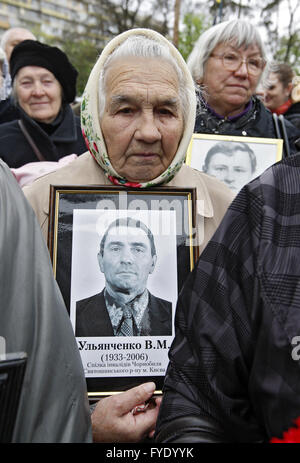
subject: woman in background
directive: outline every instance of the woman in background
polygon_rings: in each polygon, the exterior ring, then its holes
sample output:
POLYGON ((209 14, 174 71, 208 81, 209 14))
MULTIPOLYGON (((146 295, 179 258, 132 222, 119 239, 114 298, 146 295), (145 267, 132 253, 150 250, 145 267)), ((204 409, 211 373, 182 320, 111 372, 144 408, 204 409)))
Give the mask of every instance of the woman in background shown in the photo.
MULTIPOLYGON (((266 64, 266 52, 258 30, 250 22, 237 19, 220 23, 206 30, 198 39, 187 61, 188 66, 199 90, 198 95, 198 110, 194 132, 199 133, 270 138, 277 138, 276 131, 271 113, 267 111, 260 99, 256 95, 257 88, 262 78, 266 64)), ((290 154, 297 152, 296 142, 300 137, 300 131, 295 129, 293 125, 287 122, 286 127, 290 154)))
POLYGON ((286 119, 293 123, 296 127, 300 129, 300 83, 295 78, 295 74, 291 66, 285 63, 273 64, 272 72, 270 72, 266 81, 264 100, 265 105, 272 113, 283 114, 286 119), (295 86, 293 83, 294 80, 295 86))
POLYGON ((26 40, 15 46, 10 59, 10 72, 13 86, 12 95, 20 114, 19 119, 0 125, 0 157, 12 168, 18 168, 28 163, 40 161, 57 161, 66 155, 73 154, 79 155, 86 151, 86 146, 81 131, 79 116, 75 116, 70 105, 74 101, 76 94, 76 87, 77 71, 72 65, 65 54, 59 48, 50 46, 34 40, 26 40))

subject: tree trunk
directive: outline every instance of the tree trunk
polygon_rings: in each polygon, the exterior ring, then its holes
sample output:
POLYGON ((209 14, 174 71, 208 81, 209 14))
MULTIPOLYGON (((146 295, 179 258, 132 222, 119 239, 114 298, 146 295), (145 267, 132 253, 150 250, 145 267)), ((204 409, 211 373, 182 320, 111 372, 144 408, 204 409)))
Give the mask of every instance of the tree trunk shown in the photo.
POLYGON ((174 15, 174 23, 173 40, 173 44, 177 47, 178 47, 179 41, 179 22, 180 14, 181 0, 175 0, 174 15))

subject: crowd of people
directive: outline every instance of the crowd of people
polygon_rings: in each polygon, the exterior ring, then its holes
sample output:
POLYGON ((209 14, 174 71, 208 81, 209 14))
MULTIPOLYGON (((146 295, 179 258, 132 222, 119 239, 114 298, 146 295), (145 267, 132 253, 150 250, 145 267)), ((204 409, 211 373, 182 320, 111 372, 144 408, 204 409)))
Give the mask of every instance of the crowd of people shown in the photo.
MULTIPOLYGON (((26 351, 28 360, 13 438, 15 442, 137 442, 148 440, 165 443, 184 442, 267 442, 274 436, 280 437, 300 414, 299 393, 299 364, 291 354, 294 339, 300 335, 298 251, 299 247, 299 173, 300 129, 297 125, 293 72, 284 80, 280 65, 268 68, 265 49, 257 29, 247 21, 235 20, 216 24, 201 35, 186 63, 177 49, 162 35, 150 29, 132 29, 117 36, 104 47, 91 72, 82 98, 80 120, 70 106, 75 101, 77 72, 64 52, 37 40, 30 32, 23 29, 8 31, 2 38, 2 66, 9 74, 3 93, 3 113, 0 108, 0 201, 3 218, 0 223, 0 249, 2 261, 0 331, 9 352, 26 351), (89 409, 85 376, 71 323, 59 288, 54 278, 47 246, 49 219, 49 194, 51 185, 113 185, 123 189, 151 189, 158 186, 193 188, 196 192, 196 240, 200 256, 179 294, 175 318, 175 335, 170 350, 162 397, 149 402, 157 387, 152 381, 102 399, 89 409), (268 169, 251 183, 234 187, 239 193, 235 196, 225 180, 216 174, 212 159, 230 159, 233 166, 236 153, 247 153, 247 171, 255 172, 255 155, 244 142, 227 151, 225 144, 219 143, 207 157, 202 171, 193 169, 184 162, 193 133, 277 139, 272 112, 285 115, 289 156, 268 169), (263 100, 257 96, 257 86, 267 81, 263 100)), ((112 336, 126 336, 156 333, 151 324, 168 305, 148 292, 145 285, 135 286, 136 273, 145 274, 145 283, 157 263, 152 234, 144 224, 134 224, 136 238, 132 241, 129 225, 121 223, 127 231, 126 238, 120 239, 109 233, 98 255, 100 271, 105 273, 106 287, 96 300, 93 295, 93 312, 103 306, 103 316, 112 322, 112 336), (112 309, 117 306, 120 317, 116 325, 112 309), (126 334, 130 317, 132 334, 126 334), (142 309, 142 317, 135 314, 142 309)), ((89 299, 81 302, 82 325, 94 330, 89 299)), ((170 318, 162 323, 170 333, 170 318)))

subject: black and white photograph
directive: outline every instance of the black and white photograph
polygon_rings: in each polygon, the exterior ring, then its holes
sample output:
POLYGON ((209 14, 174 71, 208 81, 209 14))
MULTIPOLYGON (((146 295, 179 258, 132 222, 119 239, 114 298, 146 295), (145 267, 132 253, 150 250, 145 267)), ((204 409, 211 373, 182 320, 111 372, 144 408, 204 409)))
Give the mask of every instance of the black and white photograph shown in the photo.
POLYGON ((70 315, 81 355, 86 378, 111 377, 120 377, 134 374, 138 376, 151 375, 156 376, 165 371, 168 363, 168 350, 174 335, 174 316, 178 294, 177 275, 176 211, 167 211, 81 210, 74 209, 73 214, 72 264, 71 271, 71 308, 70 315), (108 352, 102 350, 105 345, 110 346, 108 352), (97 346, 102 346, 100 356, 97 346), (94 348, 85 349, 88 345, 94 348))
POLYGON ((75 327, 75 335, 79 337, 98 336, 172 336, 172 305, 175 306, 178 292, 177 285, 176 226, 175 211, 131 211, 129 216, 127 211, 105 210, 75 210, 73 212, 73 240, 71 286, 71 320, 75 327), (163 220, 167 222, 171 233, 158 235, 146 223, 157 223, 163 220))
POLYGON ((189 147, 186 162, 190 166, 217 178, 228 186, 233 192, 237 194, 243 186, 259 175, 270 166, 281 159, 282 155, 282 140, 276 139, 268 139, 260 138, 194 134, 189 147))
POLYGON ((177 298, 187 276, 194 267, 199 252, 194 240, 196 200, 195 189, 160 187, 149 190, 133 189, 129 191, 113 186, 65 186, 53 185, 51 188, 48 243, 54 274, 62 294, 72 324, 86 379, 89 398, 106 396, 140 384, 145 381, 154 381, 160 394, 168 362, 168 352, 174 336, 174 321, 177 298))

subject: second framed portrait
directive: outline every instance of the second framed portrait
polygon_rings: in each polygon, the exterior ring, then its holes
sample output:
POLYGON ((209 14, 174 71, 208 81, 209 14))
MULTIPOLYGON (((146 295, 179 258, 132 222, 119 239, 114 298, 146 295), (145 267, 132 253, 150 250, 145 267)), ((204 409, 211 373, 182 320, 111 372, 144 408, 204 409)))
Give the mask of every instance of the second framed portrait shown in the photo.
POLYGON ((198 256, 198 249, 194 246, 195 222, 194 212, 195 204, 195 191, 191 189, 173 189, 166 187, 148 190, 121 190, 116 187, 93 187, 51 186, 51 206, 49 228, 49 247, 56 279, 60 288, 68 310, 80 353, 87 381, 89 396, 94 397, 115 393, 148 380, 155 381, 159 392, 168 362, 168 351, 174 335, 174 317, 178 294, 187 275, 191 271, 198 256))
POLYGON ((233 192, 237 194, 243 186, 259 175, 270 166, 278 161, 282 158, 282 151, 283 141, 279 139, 244 137, 219 135, 201 134, 193 134, 188 150, 186 161, 189 166, 213 176, 225 183, 233 192))

